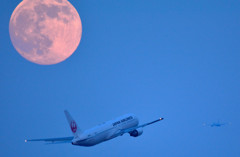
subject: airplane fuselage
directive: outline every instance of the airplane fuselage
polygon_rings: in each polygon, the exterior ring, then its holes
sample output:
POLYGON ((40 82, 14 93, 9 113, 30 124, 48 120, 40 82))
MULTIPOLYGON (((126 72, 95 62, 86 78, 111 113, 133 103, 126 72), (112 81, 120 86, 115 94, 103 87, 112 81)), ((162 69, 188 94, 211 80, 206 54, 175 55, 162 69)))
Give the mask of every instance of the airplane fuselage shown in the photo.
POLYGON ((111 139, 121 135, 122 134, 119 134, 121 130, 130 128, 138 126, 139 122, 138 118, 134 115, 132 114, 128 114, 117 118, 113 120, 108 121, 93 128, 85 131, 78 137, 73 140, 72 143, 73 145, 84 146, 92 146, 111 139))

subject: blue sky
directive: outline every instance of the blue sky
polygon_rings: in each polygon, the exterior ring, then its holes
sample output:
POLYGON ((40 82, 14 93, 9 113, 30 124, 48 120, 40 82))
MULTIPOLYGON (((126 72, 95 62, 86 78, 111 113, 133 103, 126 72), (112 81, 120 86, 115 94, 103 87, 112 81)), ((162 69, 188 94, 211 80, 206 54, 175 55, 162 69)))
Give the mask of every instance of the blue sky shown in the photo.
POLYGON ((17 156, 34 157, 51 156, 112 156, 116 157, 129 156, 151 157, 160 156, 166 157, 177 156, 187 156, 238 157, 240 153, 240 121, 240 61, 240 2, 231 0, 212 1, 202 0, 183 1, 175 0, 162 1, 158 0, 130 0, 88 0, 70 1, 78 11, 82 21, 83 31, 81 42, 75 53, 67 60, 59 64, 48 66, 37 65, 26 60, 17 53, 11 43, 8 30, 9 19, 14 9, 22 1, 18 0, 4 0, 1 5, 0 16, 2 20, 0 24, 0 121, 1 125, 0 134, 0 156, 8 157, 17 156), (90 148, 72 146, 68 144, 46 145, 42 143, 24 143, 24 138, 40 138, 70 136, 71 132, 63 113, 63 109, 68 109, 83 130, 126 113, 134 113, 139 117, 141 124, 164 116, 164 121, 145 128, 143 135, 137 138, 133 138, 126 135, 90 148), (232 124, 218 128, 204 127, 202 123, 211 123, 219 120, 225 122, 230 122, 232 124))

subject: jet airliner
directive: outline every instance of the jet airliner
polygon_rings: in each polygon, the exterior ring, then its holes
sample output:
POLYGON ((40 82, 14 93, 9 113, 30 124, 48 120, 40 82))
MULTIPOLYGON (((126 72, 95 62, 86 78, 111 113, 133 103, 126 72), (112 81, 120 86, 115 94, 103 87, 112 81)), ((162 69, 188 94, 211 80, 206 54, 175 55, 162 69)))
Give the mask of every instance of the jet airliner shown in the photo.
POLYGON ((204 123, 203 125, 205 126, 216 127, 221 127, 222 126, 231 124, 232 123, 225 122, 225 123, 218 121, 216 122, 212 122, 214 123, 208 124, 204 123))
POLYGON ((52 138, 40 139, 35 139, 25 140, 25 142, 32 141, 43 141, 49 143, 71 143, 72 145, 83 146, 89 147, 114 138, 122 135, 126 133, 130 134, 130 136, 135 137, 136 137, 140 136, 143 132, 143 127, 144 127, 162 120, 165 118, 160 118, 151 122, 140 125, 139 126, 139 121, 137 117, 133 114, 127 114, 112 120, 106 122, 93 128, 83 131, 80 129, 75 121, 66 109, 64 112, 71 129, 73 136, 69 137, 52 138))

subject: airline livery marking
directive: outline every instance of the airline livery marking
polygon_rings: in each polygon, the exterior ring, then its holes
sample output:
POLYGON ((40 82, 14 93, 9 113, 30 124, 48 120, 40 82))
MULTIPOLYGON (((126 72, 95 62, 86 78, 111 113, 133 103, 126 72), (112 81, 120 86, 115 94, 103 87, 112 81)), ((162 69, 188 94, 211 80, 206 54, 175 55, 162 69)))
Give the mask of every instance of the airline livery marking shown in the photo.
POLYGON ((72 121, 71 124, 71 129, 74 134, 77 130, 77 126, 75 121, 72 121))
POLYGON ((114 122, 112 125, 114 126, 123 122, 127 121, 131 119, 133 119, 133 117, 131 116, 128 117, 123 119, 119 121, 114 122))

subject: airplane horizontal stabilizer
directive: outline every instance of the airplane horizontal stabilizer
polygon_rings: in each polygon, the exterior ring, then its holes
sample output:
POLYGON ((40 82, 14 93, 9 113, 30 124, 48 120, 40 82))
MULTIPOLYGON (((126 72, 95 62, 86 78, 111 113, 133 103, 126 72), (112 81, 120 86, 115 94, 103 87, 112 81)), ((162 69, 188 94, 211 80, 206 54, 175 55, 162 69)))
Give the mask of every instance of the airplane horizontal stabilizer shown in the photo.
POLYGON ((25 142, 42 141, 44 142, 55 143, 61 143, 59 142, 66 143, 71 143, 74 137, 72 135, 71 137, 67 137, 53 138, 39 139, 33 139, 25 140, 25 142))

